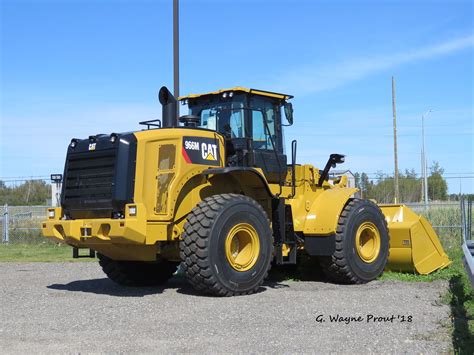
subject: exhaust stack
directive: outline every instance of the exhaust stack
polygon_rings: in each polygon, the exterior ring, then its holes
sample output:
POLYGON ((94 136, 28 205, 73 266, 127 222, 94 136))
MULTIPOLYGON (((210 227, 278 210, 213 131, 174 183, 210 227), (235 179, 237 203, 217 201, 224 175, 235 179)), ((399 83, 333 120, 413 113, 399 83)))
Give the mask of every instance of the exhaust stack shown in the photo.
POLYGON ((177 106, 177 100, 169 90, 164 86, 159 90, 159 100, 162 105, 162 127, 166 128, 167 127, 178 127, 177 106))

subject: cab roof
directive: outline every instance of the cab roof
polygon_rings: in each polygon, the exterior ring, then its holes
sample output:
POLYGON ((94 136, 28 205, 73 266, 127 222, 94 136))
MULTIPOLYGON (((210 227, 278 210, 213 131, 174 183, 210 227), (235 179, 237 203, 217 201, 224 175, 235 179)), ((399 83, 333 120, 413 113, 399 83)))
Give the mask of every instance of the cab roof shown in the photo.
POLYGON ((186 96, 182 96, 177 99, 180 100, 191 99, 205 96, 216 95, 222 94, 226 92, 245 92, 251 94, 286 100, 293 98, 293 96, 291 95, 261 90, 242 87, 232 87, 234 88, 222 89, 211 92, 199 94, 190 94, 186 96))

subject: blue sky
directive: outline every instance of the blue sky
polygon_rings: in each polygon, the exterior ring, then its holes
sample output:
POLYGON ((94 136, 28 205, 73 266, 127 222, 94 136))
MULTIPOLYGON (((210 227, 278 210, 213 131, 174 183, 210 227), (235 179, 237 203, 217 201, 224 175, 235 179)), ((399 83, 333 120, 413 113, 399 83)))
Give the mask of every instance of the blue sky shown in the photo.
MULTIPOLYGON (((446 171, 450 192, 474 192, 474 113, 473 66, 474 60, 473 1, 191 1, 181 0, 181 93, 209 91, 224 87, 245 86, 294 94, 295 124, 285 132, 287 141, 298 138, 298 160, 322 167, 331 152, 347 154, 346 162, 342 167, 374 176, 376 171, 393 174, 393 149, 391 95, 391 75, 396 77, 399 142, 399 168, 420 171, 421 115, 431 107, 433 111, 426 120, 426 148, 429 161, 437 160, 446 171)), ((72 137, 86 137, 91 134, 138 130, 137 121, 159 117, 161 110, 156 94, 162 85, 172 86, 172 1, 130 1, 92 0, 47 1, 1 0, 1 71, 0 178, 42 176, 62 171, 67 144, 72 137)))

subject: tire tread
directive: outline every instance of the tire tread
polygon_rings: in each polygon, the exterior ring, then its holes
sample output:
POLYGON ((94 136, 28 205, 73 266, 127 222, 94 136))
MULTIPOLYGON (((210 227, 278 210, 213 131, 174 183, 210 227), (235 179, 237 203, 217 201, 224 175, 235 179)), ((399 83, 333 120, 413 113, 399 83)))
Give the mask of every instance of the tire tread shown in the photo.
MULTIPOLYGON (((369 281, 359 278, 351 269, 344 251, 344 239, 345 229, 348 222, 348 218, 353 210, 357 208, 362 204, 366 203, 375 206, 379 211, 388 234, 388 225, 379 207, 373 201, 354 198, 348 201, 343 210, 339 218, 335 236, 335 242, 336 246, 335 251, 332 256, 320 257, 320 264, 326 276, 334 282, 346 284, 361 284, 369 281)), ((388 254, 385 262, 384 269, 388 258, 389 254, 388 254)))
POLYGON ((202 200, 190 213, 184 226, 184 231, 180 245, 180 255, 185 275, 191 284, 195 289, 204 293, 220 296, 235 296, 254 293, 258 290, 266 277, 267 277, 270 266, 267 269, 264 276, 257 285, 250 290, 246 291, 236 291, 230 290, 222 285, 211 270, 212 266, 209 261, 209 243, 212 223, 228 202, 235 200, 239 200, 249 202, 255 207, 260 210, 265 217, 268 224, 270 223, 268 219, 267 215, 261 205, 254 200, 246 196, 232 193, 213 195, 202 200))

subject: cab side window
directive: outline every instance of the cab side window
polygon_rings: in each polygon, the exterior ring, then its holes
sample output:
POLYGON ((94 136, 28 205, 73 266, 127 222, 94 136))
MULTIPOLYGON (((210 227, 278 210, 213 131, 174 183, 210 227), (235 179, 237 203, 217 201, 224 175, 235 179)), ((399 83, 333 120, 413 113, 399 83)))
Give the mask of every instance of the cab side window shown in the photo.
POLYGON ((272 112, 267 112, 267 120, 268 130, 265 125, 264 116, 262 111, 258 110, 252 110, 252 130, 253 148, 256 149, 269 150, 273 150, 272 139, 276 147, 275 130, 275 122, 273 118, 273 110, 266 110, 272 112), (268 114, 271 113, 271 115, 268 114))

